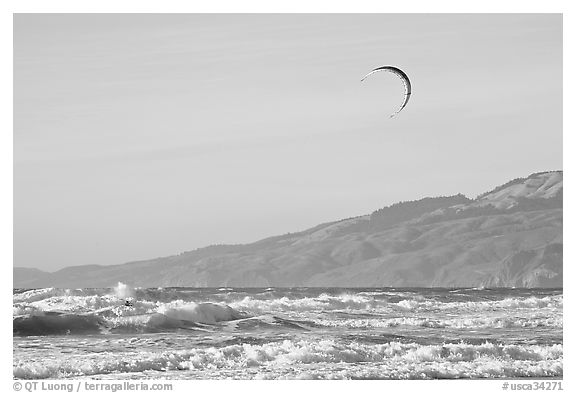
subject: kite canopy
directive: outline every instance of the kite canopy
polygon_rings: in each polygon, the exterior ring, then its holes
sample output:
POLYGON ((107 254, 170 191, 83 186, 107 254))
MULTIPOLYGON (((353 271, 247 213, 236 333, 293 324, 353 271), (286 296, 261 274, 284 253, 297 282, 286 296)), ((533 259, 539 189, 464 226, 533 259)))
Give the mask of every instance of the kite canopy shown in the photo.
POLYGON ((392 66, 383 66, 374 69, 362 78, 361 82, 373 74, 381 71, 385 71, 390 72, 398 76, 402 81, 404 85, 405 89, 404 99, 402 104, 399 109, 389 117, 393 117, 401 111, 407 104, 409 100, 411 93, 411 84, 409 79, 407 75, 403 71, 396 67, 392 66))

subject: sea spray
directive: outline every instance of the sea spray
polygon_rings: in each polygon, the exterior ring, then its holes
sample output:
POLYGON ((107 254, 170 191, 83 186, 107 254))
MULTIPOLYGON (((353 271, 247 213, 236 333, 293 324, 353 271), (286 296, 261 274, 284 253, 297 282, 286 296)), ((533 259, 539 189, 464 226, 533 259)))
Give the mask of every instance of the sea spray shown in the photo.
POLYGON ((133 298, 134 296, 134 290, 128 285, 121 282, 118 282, 118 283, 114 289, 114 292, 117 297, 121 299, 133 298))

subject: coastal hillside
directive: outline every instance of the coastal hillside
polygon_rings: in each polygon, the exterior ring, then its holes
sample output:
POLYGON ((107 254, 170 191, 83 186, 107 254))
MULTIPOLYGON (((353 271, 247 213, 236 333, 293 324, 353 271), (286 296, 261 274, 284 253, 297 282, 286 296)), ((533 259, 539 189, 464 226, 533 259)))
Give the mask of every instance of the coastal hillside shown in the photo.
POLYGON ((563 171, 534 173, 526 178, 515 179, 473 199, 460 195, 427 198, 390 205, 366 215, 323 224, 301 232, 282 235, 243 245, 217 245, 162 258, 105 266, 96 265, 67 267, 51 274, 37 269, 14 268, 14 286, 18 288, 51 287, 78 288, 115 286, 119 281, 139 287, 178 286, 205 287, 276 287, 313 286, 330 287, 562 287, 562 231, 563 171))

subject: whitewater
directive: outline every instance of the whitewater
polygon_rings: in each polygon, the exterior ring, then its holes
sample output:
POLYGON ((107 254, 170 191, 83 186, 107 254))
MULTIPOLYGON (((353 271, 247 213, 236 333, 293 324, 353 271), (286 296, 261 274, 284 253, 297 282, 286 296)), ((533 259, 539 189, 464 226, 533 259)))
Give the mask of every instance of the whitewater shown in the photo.
POLYGON ((561 289, 518 289, 448 288, 444 289, 412 288, 259 288, 249 289, 227 288, 135 288, 119 283, 116 288, 92 289, 16 289, 13 293, 13 374, 16 379, 294 379, 395 379, 561 378, 563 374, 563 295, 561 289))

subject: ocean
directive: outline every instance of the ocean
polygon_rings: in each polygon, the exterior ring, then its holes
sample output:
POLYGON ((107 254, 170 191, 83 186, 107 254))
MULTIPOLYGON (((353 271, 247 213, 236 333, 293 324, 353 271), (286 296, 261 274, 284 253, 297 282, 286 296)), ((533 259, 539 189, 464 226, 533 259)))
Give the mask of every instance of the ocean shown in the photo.
POLYGON ((17 379, 397 379, 561 378, 563 374, 563 296, 561 289, 521 289, 337 288, 135 288, 119 283, 116 288, 96 289, 54 289, 13 290, 13 376, 17 379))

